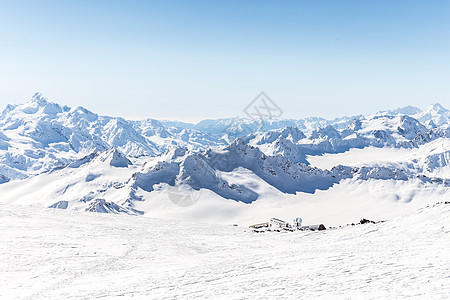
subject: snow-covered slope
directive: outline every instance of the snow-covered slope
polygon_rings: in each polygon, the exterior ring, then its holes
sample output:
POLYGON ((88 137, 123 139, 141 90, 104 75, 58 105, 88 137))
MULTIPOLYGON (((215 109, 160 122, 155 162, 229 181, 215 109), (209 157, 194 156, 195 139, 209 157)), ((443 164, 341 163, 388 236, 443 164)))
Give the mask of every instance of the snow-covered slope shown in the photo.
POLYGON ((318 210, 333 223, 348 222, 360 217, 362 212, 370 211, 369 215, 381 219, 391 218, 436 200, 448 198, 450 185, 450 129, 448 125, 448 111, 436 103, 423 111, 410 107, 365 116, 345 117, 334 120, 311 118, 300 120, 289 120, 273 117, 260 122, 234 119, 206 120, 196 124, 153 120, 131 121, 123 118, 100 116, 82 107, 72 108, 52 103, 37 92, 26 104, 7 106, 0 116, 0 203, 11 203, 23 205, 40 205, 53 208, 146 215, 170 218, 222 223, 237 222, 245 224, 270 217, 277 212, 282 217, 292 218, 306 212, 312 216, 317 215, 318 210), (319 206, 334 209, 328 212, 319 206))
POLYGON ((450 245, 450 204, 440 204, 420 209, 408 214, 383 223, 352 226, 317 232, 268 233, 258 234, 241 227, 225 226, 139 217, 42 210, 33 206, 19 210, 0 204, 0 267, 2 278, 0 282, 0 299, 71 299, 120 298, 185 299, 189 298, 220 299, 299 299, 447 299, 450 292, 448 253, 450 245))
POLYGON ((313 130, 309 136, 296 135, 297 139, 293 139, 291 135, 286 136, 286 131, 292 131, 292 128, 288 127, 281 131, 270 131, 265 133, 251 134, 244 139, 252 145, 259 147, 268 155, 273 155, 280 154, 288 157, 295 162, 305 162, 305 155, 320 155, 326 153, 341 153, 349 150, 353 148, 362 148, 370 146, 382 147, 413 148, 420 144, 416 139, 421 136, 428 137, 429 141, 437 138, 438 134, 434 134, 435 131, 441 133, 440 136, 447 136, 447 132, 442 132, 442 129, 429 129, 414 118, 404 115, 377 115, 373 116, 368 116, 355 119, 343 130, 338 130, 331 125, 321 128, 313 130))
POLYGON ((31 177, 23 181, 14 181, 9 184, 0 186, 4 199, 9 199, 9 203, 24 205, 33 205, 38 204, 52 208, 95 211, 100 212, 119 212, 135 214, 141 213, 132 208, 127 201, 132 193, 124 184, 138 168, 114 148, 101 153, 95 152, 81 159, 72 162, 64 166, 40 175, 31 177))
POLYGON ((388 166, 393 169, 404 170, 413 175, 424 175, 430 177, 441 177, 446 179, 450 178, 449 156, 450 146, 450 138, 437 138, 437 139, 425 144, 410 149, 369 147, 362 149, 353 149, 343 153, 331 154, 327 154, 320 156, 308 156, 307 159, 313 166, 330 169, 340 164, 359 167, 365 166, 368 167, 375 167, 388 166))
MULTIPOLYGON (((307 214, 306 220, 321 222, 322 217, 332 224, 340 224, 357 220, 363 214, 375 219, 388 219, 435 201, 448 199, 450 187, 450 179, 433 177, 426 167, 427 157, 435 157, 439 152, 434 145, 426 149, 418 149, 416 154, 425 153, 430 154, 411 166, 402 160, 345 166, 337 165, 328 170, 293 162, 282 156, 266 156, 259 148, 248 145, 240 138, 232 144, 221 150, 209 150, 202 152, 194 152, 184 148, 175 148, 158 157, 141 157, 130 160, 113 148, 104 152, 97 152, 41 175, 0 185, 1 203, 17 204, 22 206, 39 205, 52 208, 147 215, 151 216, 221 223, 235 222, 246 225, 276 215, 290 219, 296 216, 307 214), (183 203, 176 197, 181 194, 190 203, 183 203), (423 170, 417 168, 422 161, 423 170)), ((442 162, 442 168, 448 167, 442 162)))
POLYGON ((353 148, 362 148, 372 145, 380 147, 390 146, 401 147, 409 147, 433 140, 438 137, 450 137, 448 126, 449 111, 438 104, 434 104, 423 111, 410 107, 368 116, 345 117, 332 120, 317 118, 310 118, 297 120, 274 117, 264 119, 263 123, 242 119, 230 119, 206 120, 196 124, 148 119, 141 121, 132 121, 121 118, 100 116, 82 107, 71 108, 51 102, 38 92, 27 103, 19 105, 8 105, 0 115, 0 175, 10 179, 21 179, 47 171, 55 167, 80 158, 94 151, 101 151, 114 147, 129 157, 150 156, 160 155, 174 146, 192 149, 205 149, 225 146, 237 138, 245 137, 250 144, 259 147, 268 155, 280 154, 295 162, 307 162, 304 155, 314 155, 333 152, 343 152, 353 148))
POLYGON ((51 102, 37 92, 28 103, 20 105, 9 105, 2 113, 0 117, 0 174, 12 179, 22 178, 44 172, 95 151, 101 151, 114 147, 128 156, 135 157, 160 154, 173 145, 191 145, 195 147, 202 145, 213 144, 217 142, 207 135, 196 136, 197 131, 188 129, 183 132, 170 132, 158 121, 150 119, 143 121, 131 121, 120 118, 100 116, 82 107, 71 108, 51 102))
POLYGON ((393 115, 407 115, 412 117, 425 124, 425 123, 437 125, 449 125, 450 114, 449 110, 445 108, 439 103, 434 103, 422 110, 419 108, 411 106, 407 106, 402 108, 386 111, 380 112, 377 114, 384 115, 382 114, 393 115))

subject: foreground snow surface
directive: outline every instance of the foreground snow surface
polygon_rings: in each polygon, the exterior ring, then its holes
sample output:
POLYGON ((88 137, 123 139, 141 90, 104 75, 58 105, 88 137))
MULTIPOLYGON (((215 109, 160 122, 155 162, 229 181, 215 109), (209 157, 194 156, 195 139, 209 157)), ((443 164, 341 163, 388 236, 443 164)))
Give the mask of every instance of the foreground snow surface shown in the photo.
POLYGON ((450 267, 449 263, 450 233, 450 205, 439 203, 383 223, 351 226, 319 232, 253 233, 248 228, 164 220, 142 217, 23 207, 0 205, 0 299, 22 298, 37 299, 106 298, 179 298, 275 299, 314 298, 352 299, 403 298, 444 299, 450 296, 450 267))

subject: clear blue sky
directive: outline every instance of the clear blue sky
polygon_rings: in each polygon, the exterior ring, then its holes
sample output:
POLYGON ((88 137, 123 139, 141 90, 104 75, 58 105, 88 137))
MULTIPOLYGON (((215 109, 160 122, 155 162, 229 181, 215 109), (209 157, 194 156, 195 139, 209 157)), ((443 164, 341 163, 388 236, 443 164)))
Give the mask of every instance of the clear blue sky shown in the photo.
POLYGON ((265 91, 284 111, 284 117, 303 117, 313 115, 329 117, 371 112, 406 105, 424 106, 434 101, 450 107, 450 1, 263 1, 11 1, 0 1, 0 105, 25 102, 37 90, 53 101, 72 106, 81 105, 101 114, 191 120, 242 115, 242 109, 261 91, 265 91))

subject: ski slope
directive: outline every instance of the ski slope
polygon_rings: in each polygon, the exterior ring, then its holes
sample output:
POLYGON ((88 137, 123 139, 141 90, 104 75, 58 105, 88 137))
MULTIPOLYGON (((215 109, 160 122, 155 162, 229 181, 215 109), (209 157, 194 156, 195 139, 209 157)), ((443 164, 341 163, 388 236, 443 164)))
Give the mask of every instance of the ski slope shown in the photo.
POLYGON ((218 299, 312 299, 317 298, 340 299, 395 299, 399 298, 426 299, 447 299, 450 295, 450 270, 448 250, 450 246, 450 204, 440 204, 427 207, 383 223, 352 226, 318 232, 254 233, 244 227, 238 227, 167 220, 126 215, 102 214, 64 210, 40 209, 33 207, 20 209, 7 205, 0 206, 0 299, 89 299, 96 298, 119 299, 136 298, 181 299, 203 298, 218 299))

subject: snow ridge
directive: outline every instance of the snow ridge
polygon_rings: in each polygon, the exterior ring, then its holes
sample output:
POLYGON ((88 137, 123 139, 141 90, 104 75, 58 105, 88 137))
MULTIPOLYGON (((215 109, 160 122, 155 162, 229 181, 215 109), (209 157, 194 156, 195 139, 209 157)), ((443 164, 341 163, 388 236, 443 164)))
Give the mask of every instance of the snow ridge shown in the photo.
POLYGON ((396 184, 410 184, 416 187, 431 187, 435 190, 444 191, 450 186, 450 142, 449 111, 436 103, 422 111, 411 106, 391 111, 380 112, 374 115, 346 117, 330 120, 315 118, 292 120, 273 117, 266 120, 264 126, 250 120, 246 125, 235 119, 206 120, 197 124, 152 120, 132 121, 116 117, 100 116, 82 107, 71 108, 53 103, 37 92, 26 104, 8 105, 0 117, 0 191, 5 202, 33 203, 37 201, 47 207, 109 213, 143 214, 149 212, 147 201, 163 195, 166 190, 187 188, 195 194, 205 193, 227 203, 250 204, 266 201, 266 192, 277 197, 313 195, 331 190, 346 183, 357 185, 376 185, 383 181, 396 184), (387 151, 406 151, 415 155, 406 158, 359 165, 338 163, 327 168, 319 168, 310 163, 312 157, 346 153, 358 149, 383 149, 387 151))

